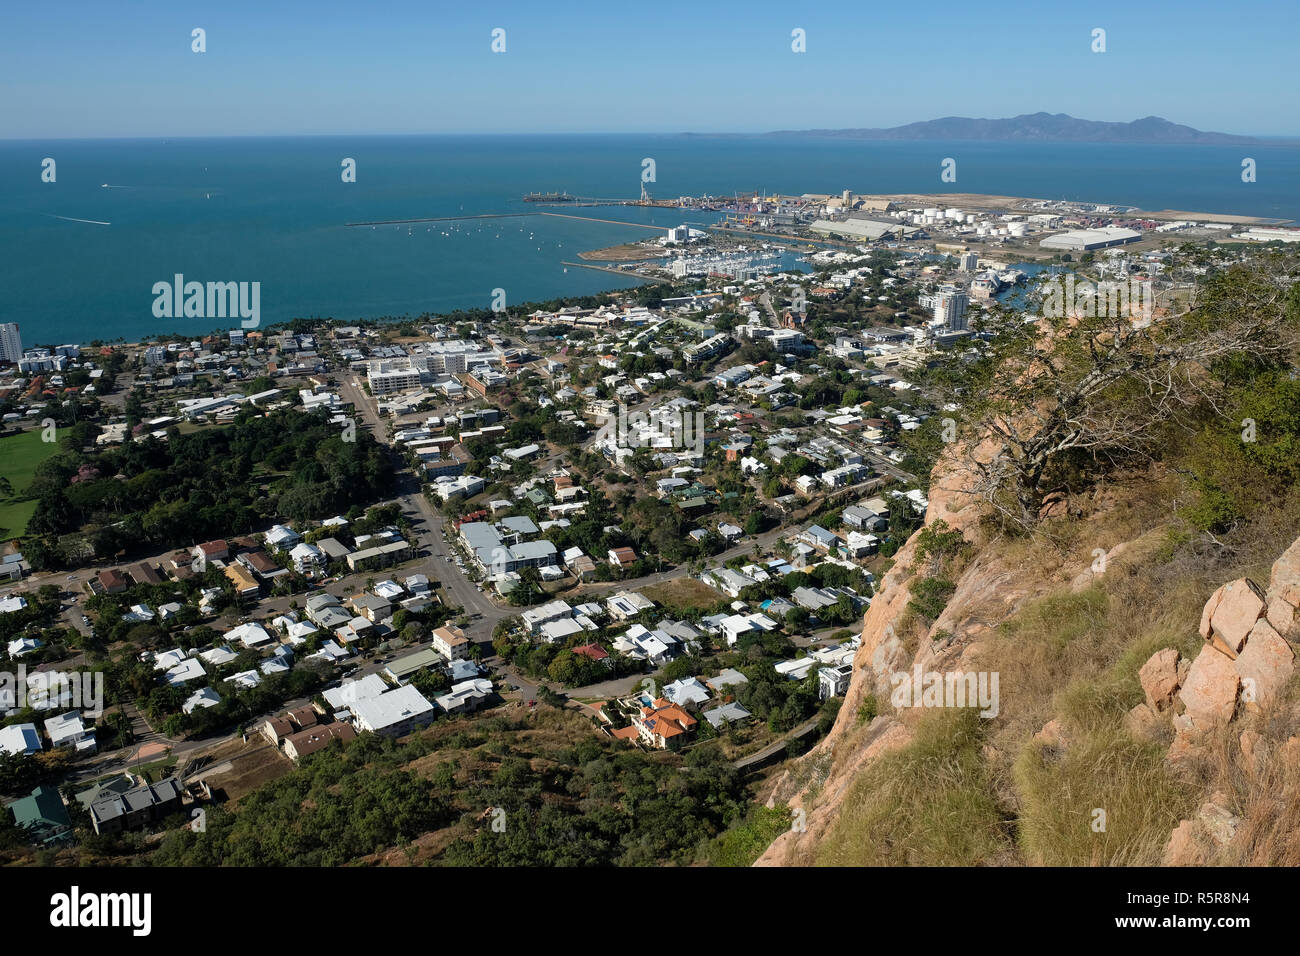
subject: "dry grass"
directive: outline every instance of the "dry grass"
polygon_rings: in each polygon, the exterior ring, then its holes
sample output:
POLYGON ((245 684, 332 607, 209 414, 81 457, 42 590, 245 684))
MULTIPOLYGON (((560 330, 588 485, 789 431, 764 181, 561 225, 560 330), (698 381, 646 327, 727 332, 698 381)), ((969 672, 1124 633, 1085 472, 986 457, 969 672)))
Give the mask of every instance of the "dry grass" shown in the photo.
POLYGON ((817 865, 882 865, 967 866, 1004 861, 1013 848, 1005 811, 999 806, 981 750, 985 729, 972 709, 935 710, 920 720, 912 743, 875 761, 855 780, 834 825, 816 850, 817 865))

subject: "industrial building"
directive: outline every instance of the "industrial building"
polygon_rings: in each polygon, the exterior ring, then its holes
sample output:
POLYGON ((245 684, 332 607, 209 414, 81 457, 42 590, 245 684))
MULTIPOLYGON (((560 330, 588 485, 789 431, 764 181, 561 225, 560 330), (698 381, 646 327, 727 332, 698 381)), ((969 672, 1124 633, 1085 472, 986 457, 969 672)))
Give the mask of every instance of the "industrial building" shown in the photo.
POLYGON ((1054 235, 1040 241, 1040 248, 1073 251, 1085 251, 1136 242, 1142 238, 1142 234, 1135 230, 1117 227, 1102 227, 1098 228, 1071 231, 1054 235))

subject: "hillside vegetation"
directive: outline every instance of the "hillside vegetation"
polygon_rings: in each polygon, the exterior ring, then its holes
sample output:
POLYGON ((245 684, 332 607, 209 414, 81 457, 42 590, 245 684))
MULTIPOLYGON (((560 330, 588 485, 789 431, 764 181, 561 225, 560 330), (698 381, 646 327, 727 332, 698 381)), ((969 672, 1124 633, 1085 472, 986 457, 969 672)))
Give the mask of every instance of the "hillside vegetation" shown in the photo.
POLYGON ((918 446, 934 460, 928 525, 903 547, 866 616, 853 682, 831 735, 768 788, 767 805, 796 811, 807 826, 785 828, 758 860, 761 864, 990 865, 1294 864, 1300 852, 1300 688, 1293 664, 1300 628, 1293 627, 1291 546, 1300 532, 1300 382, 1300 293, 1295 256, 1266 252, 1228 266, 1212 252, 1190 263, 1201 275, 1191 309, 1143 324, 1124 317, 1069 317, 1032 326, 988 324, 994 338, 985 361, 952 363, 936 371, 929 386, 946 397, 959 424, 958 442, 944 446, 922 432, 918 446), (984 718, 973 708, 898 705, 894 676, 925 673, 983 672, 1000 678, 997 715, 984 718), (1246 651, 1264 631, 1274 638, 1267 694, 1254 697, 1246 651), (1226 647, 1228 594, 1253 602, 1243 624, 1250 636, 1226 647), (1213 715, 1197 694, 1228 694, 1213 715), (1231 675, 1224 691, 1205 675, 1216 668, 1231 675))

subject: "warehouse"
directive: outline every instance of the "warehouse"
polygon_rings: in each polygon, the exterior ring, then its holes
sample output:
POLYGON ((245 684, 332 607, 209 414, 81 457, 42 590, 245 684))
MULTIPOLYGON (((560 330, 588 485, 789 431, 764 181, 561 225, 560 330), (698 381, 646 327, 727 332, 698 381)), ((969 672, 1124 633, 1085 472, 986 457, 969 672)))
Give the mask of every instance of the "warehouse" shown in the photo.
POLYGON ((1078 230, 1058 234, 1039 241, 1040 248, 1073 251, 1086 251, 1135 242, 1141 239, 1141 233, 1131 229, 1115 227, 1102 227, 1102 228, 1078 230))

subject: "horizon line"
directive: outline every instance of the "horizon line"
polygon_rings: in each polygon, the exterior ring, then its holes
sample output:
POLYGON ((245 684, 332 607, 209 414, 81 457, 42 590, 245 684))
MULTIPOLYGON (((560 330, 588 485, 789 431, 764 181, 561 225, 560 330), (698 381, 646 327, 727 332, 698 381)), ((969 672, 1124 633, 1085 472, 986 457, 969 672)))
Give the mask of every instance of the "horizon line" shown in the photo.
MULTIPOLYGON (((217 134, 132 134, 109 136, 40 136, 0 137, 0 143, 86 142, 263 139, 318 139, 358 137, 412 138, 445 136, 449 137, 604 136, 665 136, 728 137, 806 136, 824 138, 821 134, 857 129, 872 129, 865 127, 820 127, 816 128, 732 131, 716 130, 470 130, 414 131, 225 133, 217 134)), ((1145 142, 1039 139, 973 139, 969 142, 1000 142, 1024 144, 1055 143, 1078 145, 1148 146, 1236 146, 1253 145, 1241 143, 1145 142)), ((1217 134, 1258 139, 1264 145, 1300 143, 1300 133, 1225 133, 1210 131, 1217 134)), ((858 137, 857 141, 904 142, 961 142, 961 137, 947 140, 930 137, 907 139, 895 137, 858 137)), ((856 141, 848 137, 833 137, 840 141, 856 141)))

